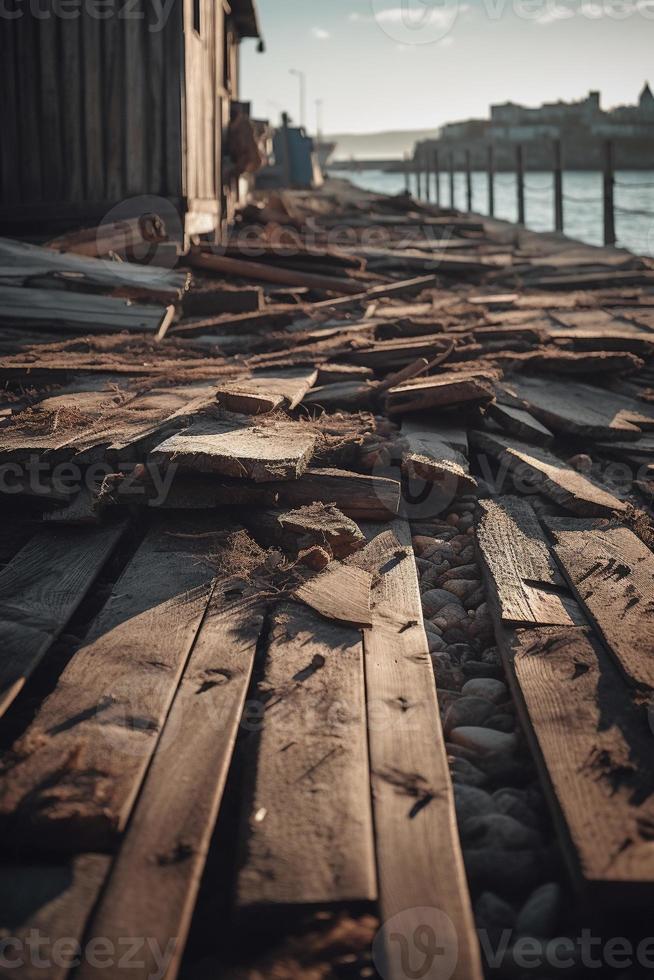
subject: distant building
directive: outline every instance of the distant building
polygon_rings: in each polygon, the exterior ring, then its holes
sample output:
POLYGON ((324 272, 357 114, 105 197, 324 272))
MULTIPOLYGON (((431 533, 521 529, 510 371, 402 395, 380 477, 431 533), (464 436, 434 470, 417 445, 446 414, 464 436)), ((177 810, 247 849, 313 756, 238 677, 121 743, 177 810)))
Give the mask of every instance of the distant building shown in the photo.
POLYGON ((616 165, 628 168, 654 168, 654 95, 646 82, 636 105, 620 106, 608 111, 601 109, 601 97, 599 91, 591 91, 585 99, 572 102, 552 102, 533 108, 511 102, 490 106, 490 119, 473 119, 450 123, 442 127, 439 138, 418 143, 416 147, 416 157, 427 160, 427 155, 437 149, 442 155, 440 166, 446 167, 452 154, 459 157, 456 165, 461 165, 461 155, 469 150, 474 167, 485 167, 490 145, 494 148, 495 164, 498 169, 514 169, 516 146, 522 144, 526 168, 533 169, 549 168, 552 160, 552 142, 561 139, 565 167, 576 169, 596 168, 601 165, 603 144, 610 138, 615 144, 616 165))

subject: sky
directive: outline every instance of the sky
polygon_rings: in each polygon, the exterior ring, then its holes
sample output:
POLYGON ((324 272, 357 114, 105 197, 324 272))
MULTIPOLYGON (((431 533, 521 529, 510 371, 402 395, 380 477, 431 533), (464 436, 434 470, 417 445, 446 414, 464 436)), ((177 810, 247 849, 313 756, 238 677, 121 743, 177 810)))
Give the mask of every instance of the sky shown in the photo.
POLYGON ((513 101, 535 106, 545 101, 580 99, 593 89, 601 90, 603 107, 635 102, 645 80, 649 79, 654 89, 654 0, 257 0, 267 51, 258 55, 254 41, 243 42, 241 98, 252 101, 255 116, 277 120, 283 108, 297 121, 299 117, 299 84, 290 67, 306 73, 308 129, 316 131, 316 100, 322 100, 324 133, 355 133, 432 128, 453 120, 487 116, 490 103, 513 101))

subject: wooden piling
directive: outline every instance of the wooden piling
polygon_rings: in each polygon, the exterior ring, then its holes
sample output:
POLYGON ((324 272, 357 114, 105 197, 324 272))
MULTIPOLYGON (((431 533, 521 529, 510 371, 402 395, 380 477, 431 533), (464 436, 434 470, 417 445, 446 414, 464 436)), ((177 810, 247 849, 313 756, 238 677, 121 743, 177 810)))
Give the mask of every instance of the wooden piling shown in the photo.
POLYGON ((555 220, 555 230, 562 233, 564 229, 563 202, 562 163, 562 158, 561 141, 558 139, 554 141, 554 198, 555 220))
POLYGON ((488 192, 488 213, 490 217, 494 217, 495 211, 494 180, 494 147, 490 144, 487 150, 487 170, 488 192))
POLYGON ((524 171, 523 148, 521 144, 516 145, 516 173, 518 222, 521 226, 525 224, 525 208, 524 185, 524 171))
POLYGON ((469 149, 466 149, 465 155, 466 177, 466 201, 468 214, 472 212, 472 184, 471 161, 471 154, 469 149))
POLYGON ((604 246, 614 246, 616 242, 614 200, 614 187, 615 179, 614 175, 613 144, 612 140, 606 140, 604 147, 604 164, 603 187, 604 215, 604 246))
POLYGON ((437 205, 440 206, 441 201, 440 184, 439 155, 437 150, 435 150, 433 156, 433 164, 435 179, 435 200, 437 205))
POLYGON ((409 158, 409 154, 405 151, 404 162, 405 190, 407 194, 410 194, 410 175, 409 158))
POLYGON ((416 195, 416 199, 419 201, 422 197, 421 174, 420 165, 417 156, 415 161, 416 195))
POLYGON ((425 199, 429 204, 431 201, 431 176, 429 164, 429 157, 427 152, 423 163, 424 169, 425 191, 425 199))
POLYGON ((450 207, 454 209, 455 203, 455 193, 454 170, 454 157, 453 153, 450 153, 449 164, 449 179, 450 201, 450 207))

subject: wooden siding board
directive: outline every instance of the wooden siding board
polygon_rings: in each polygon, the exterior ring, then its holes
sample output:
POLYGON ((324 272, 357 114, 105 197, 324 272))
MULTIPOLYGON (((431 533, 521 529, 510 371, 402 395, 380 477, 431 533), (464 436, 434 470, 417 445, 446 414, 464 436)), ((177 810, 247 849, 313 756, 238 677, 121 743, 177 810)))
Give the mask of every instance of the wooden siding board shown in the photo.
POLYGON ((11 23, 11 30, 15 39, 17 75, 15 93, 19 103, 18 120, 18 128, 20 151, 20 173, 23 195, 25 199, 41 201, 42 193, 41 152, 41 132, 39 124, 39 114, 40 62, 38 51, 37 21, 31 16, 22 16, 11 23))
POLYGON ((39 52, 41 63, 40 90, 40 124, 47 157, 43 171, 43 195, 46 200, 60 200, 63 194, 64 178, 63 150, 61 125, 62 121, 61 105, 62 93, 59 82, 59 60, 58 19, 52 16, 38 22, 39 52))
POLYGON ((125 159, 123 115, 125 70, 124 65, 124 49, 122 41, 122 22, 116 17, 112 17, 103 22, 103 104, 104 132, 106 152, 105 159, 105 197, 109 200, 119 200, 124 196, 125 182, 125 159))
POLYGON ((62 93, 62 136, 64 149, 65 183, 65 199, 71 202, 84 201, 83 123, 82 114, 82 83, 79 59, 81 27, 78 19, 61 21, 62 93))
POLYGON ((17 88, 14 35, 11 25, 6 25, 0 33, 0 103, 2 115, 2 138, 0 142, 0 167, 2 200, 14 202, 20 201, 21 193, 19 170, 19 161, 18 110, 16 96, 17 88))
POLYGON ((146 112, 145 46, 144 39, 145 27, 142 10, 140 19, 125 19, 124 24, 125 68, 125 162, 126 184, 125 190, 127 194, 141 194, 147 189, 146 174, 146 150, 145 146, 146 112))

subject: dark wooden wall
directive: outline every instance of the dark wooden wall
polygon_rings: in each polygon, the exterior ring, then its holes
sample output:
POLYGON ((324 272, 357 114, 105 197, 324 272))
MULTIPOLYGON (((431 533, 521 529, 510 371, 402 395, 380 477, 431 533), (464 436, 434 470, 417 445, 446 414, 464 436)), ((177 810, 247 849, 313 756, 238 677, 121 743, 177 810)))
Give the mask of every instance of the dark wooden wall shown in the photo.
POLYGON ((61 218, 64 223, 100 221, 115 204, 139 195, 165 196, 184 214, 185 235, 222 230, 233 217, 238 187, 223 164, 231 101, 238 98, 239 36, 232 17, 220 0, 174 0, 164 27, 158 25, 155 5, 144 0, 119 0, 108 19, 96 19, 85 12, 74 21, 52 16, 40 20, 29 14, 0 24, 0 230, 6 230, 8 222, 40 224, 61 218))

